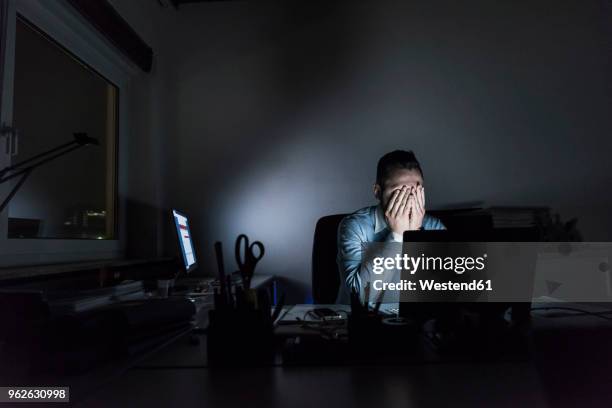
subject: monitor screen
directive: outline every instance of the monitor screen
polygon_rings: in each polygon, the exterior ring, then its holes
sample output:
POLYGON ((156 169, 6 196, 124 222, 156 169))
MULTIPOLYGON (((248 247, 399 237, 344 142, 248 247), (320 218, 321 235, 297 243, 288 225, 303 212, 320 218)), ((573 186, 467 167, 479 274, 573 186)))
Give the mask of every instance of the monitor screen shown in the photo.
POLYGON ((176 210, 172 210, 174 220, 176 228, 179 245, 186 272, 190 272, 195 268, 197 264, 187 217, 176 210))

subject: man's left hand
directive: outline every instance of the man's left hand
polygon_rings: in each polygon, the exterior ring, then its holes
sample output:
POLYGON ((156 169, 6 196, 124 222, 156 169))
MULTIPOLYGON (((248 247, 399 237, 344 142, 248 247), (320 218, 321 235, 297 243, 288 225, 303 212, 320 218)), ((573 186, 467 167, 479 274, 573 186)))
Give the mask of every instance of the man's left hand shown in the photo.
POLYGON ((409 230, 413 231, 420 230, 422 226, 425 213, 425 194, 423 186, 419 185, 412 188, 411 193, 408 200, 408 205, 410 209, 409 216, 409 230))

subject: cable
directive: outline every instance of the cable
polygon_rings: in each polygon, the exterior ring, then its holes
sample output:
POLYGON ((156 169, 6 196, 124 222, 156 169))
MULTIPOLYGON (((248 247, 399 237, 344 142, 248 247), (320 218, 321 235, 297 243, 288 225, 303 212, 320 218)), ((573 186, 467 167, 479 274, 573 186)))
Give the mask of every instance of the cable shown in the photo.
POLYGON ((612 314, 612 310, 605 311, 599 312, 592 312, 585 310, 576 308, 566 307, 534 307, 529 310, 564 310, 580 313, 578 314, 563 316, 564 317, 579 316, 583 315, 598 317, 603 319, 612 321, 612 317, 604 316, 607 314, 612 314))
MULTIPOLYGON (((128 368, 131 370, 152 370, 150 371, 159 370, 174 370, 181 369, 192 370, 205 369, 217 367, 224 367, 222 364, 216 365, 211 365, 206 364, 202 365, 169 365, 147 366, 136 366, 128 368)), ((263 363, 257 367, 283 367, 283 364, 279 363, 263 363)), ((227 367, 232 367, 231 363, 230 365, 224 366, 227 367)))
POLYGON ((202 369, 209 368, 209 366, 207 365, 187 365, 181 366, 165 365, 161 365, 159 366, 138 366, 130 367, 130 370, 154 370, 177 369, 202 369))

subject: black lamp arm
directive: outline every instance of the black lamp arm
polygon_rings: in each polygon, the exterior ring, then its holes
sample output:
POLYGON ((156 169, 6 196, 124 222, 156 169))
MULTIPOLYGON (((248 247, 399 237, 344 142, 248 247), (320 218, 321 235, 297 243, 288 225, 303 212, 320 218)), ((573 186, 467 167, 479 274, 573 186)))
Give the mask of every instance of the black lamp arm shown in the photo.
POLYGON ((29 169, 23 173, 21 178, 17 183, 11 190, 10 192, 0 205, 0 213, 1 213, 26 180, 32 171, 32 169, 29 169))
MULTIPOLYGON (((27 173, 34 169, 63 155, 79 148, 84 145, 76 145, 71 147, 53 155, 42 160, 27 167, 23 168, 19 168, 25 161, 16 165, 12 166, 12 168, 6 168, 0 172, 0 184, 1 184, 22 174, 27 173), (4 173, 13 171, 13 173, 7 176, 3 176, 4 173)), ((53 151, 57 151, 54 148, 53 151)), ((31 161, 29 158, 27 161, 31 161)))
POLYGON ((13 187, 7 196, 0 205, 0 212, 3 211, 34 169, 57 158, 82 147, 90 144, 97 145, 98 141, 96 139, 88 137, 85 133, 74 133, 74 140, 60 145, 47 151, 43 152, 21 162, 4 168, 0 172, 0 185, 14 178, 21 176, 20 180, 13 187), (27 163, 28 167, 22 167, 27 163))
POLYGON ((15 170, 19 168, 28 163, 30 163, 38 159, 70 146, 75 144, 75 141, 70 141, 54 148, 36 155, 13 165, 4 168, 0 174, 15 170))

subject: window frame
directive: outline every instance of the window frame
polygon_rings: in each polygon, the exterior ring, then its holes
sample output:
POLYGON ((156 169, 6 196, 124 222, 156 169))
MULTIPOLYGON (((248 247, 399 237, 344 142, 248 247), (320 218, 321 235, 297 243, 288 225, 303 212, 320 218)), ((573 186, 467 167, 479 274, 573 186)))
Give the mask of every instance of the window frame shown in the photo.
MULTIPOLYGON (((0 267, 72 262, 88 260, 115 259, 123 257, 125 253, 126 237, 125 197, 127 196, 127 142, 129 135, 128 110, 131 78, 137 73, 136 68, 129 62, 76 12, 66 1, 26 0, 1 0, 7 2, 8 11, 7 20, 3 86, 2 91, 2 123, 12 123, 14 59, 15 53, 15 33, 17 14, 21 16, 101 75, 117 86, 119 95, 119 102, 116 142, 115 175, 116 229, 114 239, 102 240, 70 239, 40 239, 8 238, 7 230, 8 218, 8 208, 0 214, 0 267)), ((0 138, 0 168, 11 162, 0 138)), ((4 197, 8 192, 8 183, 0 187, 0 197, 4 197)))

